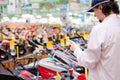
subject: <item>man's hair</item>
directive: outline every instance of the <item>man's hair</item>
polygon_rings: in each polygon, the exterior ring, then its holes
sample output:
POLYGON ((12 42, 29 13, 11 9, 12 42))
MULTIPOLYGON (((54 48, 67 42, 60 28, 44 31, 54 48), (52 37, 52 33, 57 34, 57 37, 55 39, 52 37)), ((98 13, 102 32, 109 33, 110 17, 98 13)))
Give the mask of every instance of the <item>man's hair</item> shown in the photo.
MULTIPOLYGON (((101 4, 103 7, 102 11, 104 15, 105 14, 107 16, 111 14, 111 11, 113 11, 113 13, 118 14, 120 13, 119 8, 119 6, 116 1, 112 0, 111 1, 101 4)), ((96 8, 100 7, 98 6, 100 5, 96 6, 96 8)))

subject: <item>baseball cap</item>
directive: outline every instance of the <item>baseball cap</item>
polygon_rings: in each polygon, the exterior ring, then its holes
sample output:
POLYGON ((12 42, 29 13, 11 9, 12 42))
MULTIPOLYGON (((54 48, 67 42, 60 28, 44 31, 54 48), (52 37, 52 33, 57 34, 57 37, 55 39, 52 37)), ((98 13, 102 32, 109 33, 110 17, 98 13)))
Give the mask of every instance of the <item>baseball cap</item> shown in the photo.
POLYGON ((111 0, 92 0, 91 5, 91 7, 86 11, 89 12, 93 12, 93 8, 99 5, 110 1, 111 0))
POLYGON ((61 24, 57 23, 53 23, 52 26, 53 29, 57 29, 56 28, 60 29, 61 28, 61 24))

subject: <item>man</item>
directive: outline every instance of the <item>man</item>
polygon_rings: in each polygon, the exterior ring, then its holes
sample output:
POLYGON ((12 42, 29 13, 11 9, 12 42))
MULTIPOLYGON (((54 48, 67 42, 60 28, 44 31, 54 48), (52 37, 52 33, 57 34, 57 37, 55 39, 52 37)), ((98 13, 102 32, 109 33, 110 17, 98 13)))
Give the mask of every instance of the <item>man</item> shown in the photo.
POLYGON ((53 34, 58 35, 61 33, 61 24, 57 23, 53 23, 55 24, 52 24, 53 34))
POLYGON ((65 22, 63 27, 67 33, 71 33, 70 32, 71 27, 68 22, 65 22))
POLYGON ((84 51, 81 50, 75 43, 71 41, 71 48, 76 56, 80 65, 88 68, 89 72, 88 76, 88 80, 120 80, 120 39, 119 34, 120 36, 120 19, 117 15, 119 14, 119 8, 116 1, 112 0, 92 0, 92 4, 90 9, 89 12, 94 12, 94 14, 98 19, 101 23, 97 24, 99 25, 94 26, 90 34, 90 37, 88 43, 87 49, 84 51))

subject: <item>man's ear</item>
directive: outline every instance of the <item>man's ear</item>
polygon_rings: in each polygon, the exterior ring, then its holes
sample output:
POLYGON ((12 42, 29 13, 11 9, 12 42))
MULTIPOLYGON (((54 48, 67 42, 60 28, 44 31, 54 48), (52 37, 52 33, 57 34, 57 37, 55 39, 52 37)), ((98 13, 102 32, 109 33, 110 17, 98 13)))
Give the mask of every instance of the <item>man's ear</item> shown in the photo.
POLYGON ((101 5, 100 4, 98 8, 101 10, 103 9, 103 6, 101 5))

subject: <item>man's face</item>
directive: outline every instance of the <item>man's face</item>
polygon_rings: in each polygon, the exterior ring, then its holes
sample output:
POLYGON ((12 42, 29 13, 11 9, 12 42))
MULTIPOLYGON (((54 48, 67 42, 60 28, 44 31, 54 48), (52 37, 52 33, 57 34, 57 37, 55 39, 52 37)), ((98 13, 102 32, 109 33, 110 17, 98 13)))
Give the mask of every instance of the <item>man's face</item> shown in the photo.
POLYGON ((100 21, 103 21, 105 17, 105 16, 102 12, 102 5, 97 6, 99 7, 93 9, 94 13, 94 16, 98 18, 97 19, 100 21))
POLYGON ((59 34, 60 33, 60 29, 58 28, 53 28, 53 33, 55 34, 59 34))

